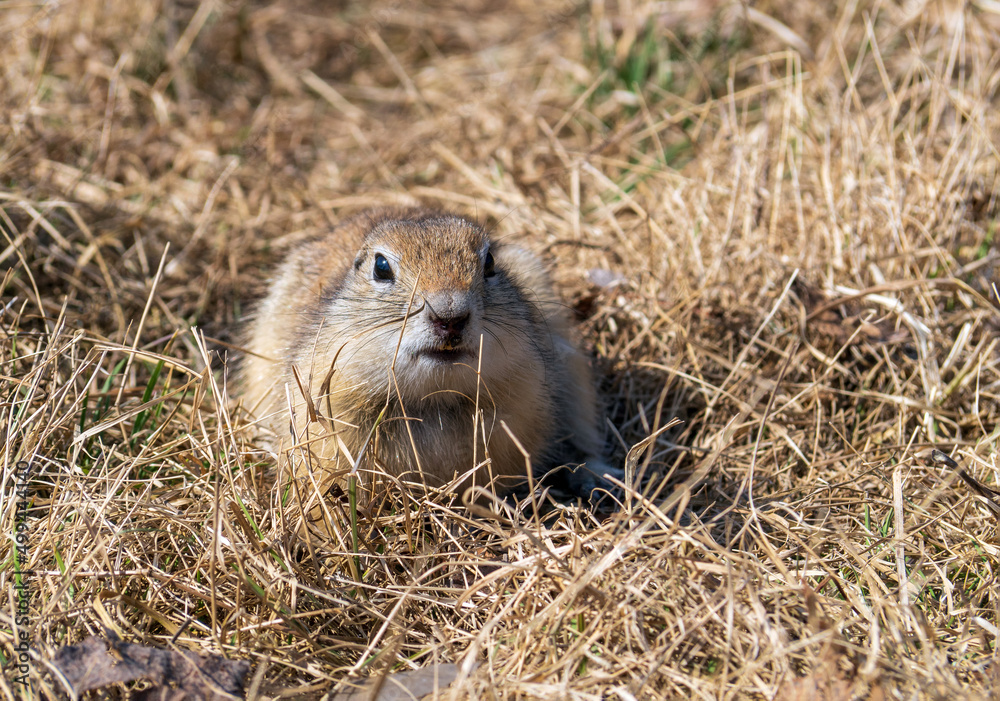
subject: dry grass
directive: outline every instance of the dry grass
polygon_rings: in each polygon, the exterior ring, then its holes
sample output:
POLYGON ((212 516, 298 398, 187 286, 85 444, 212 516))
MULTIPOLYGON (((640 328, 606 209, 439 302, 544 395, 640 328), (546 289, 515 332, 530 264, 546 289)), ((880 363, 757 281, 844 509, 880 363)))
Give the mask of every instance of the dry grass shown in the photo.
POLYGON ((932 445, 953 456, 984 484, 1000 482, 1000 377, 997 216, 1000 19, 993 1, 829 6, 820 2, 674 3, 543 0, 482 3, 156 2, 79 0, 73 3, 0 2, 0 290, 0 385, 4 602, 0 623, 4 699, 31 696, 13 680, 15 464, 32 460, 28 590, 35 690, 56 687, 42 662, 58 647, 110 629, 135 642, 220 653, 255 665, 253 694, 317 697, 342 679, 447 662, 463 665, 454 698, 803 698, 813 680, 845 698, 994 698, 1000 693, 997 519, 950 468, 923 459, 932 445), (347 506, 335 502, 325 529, 303 544, 294 534, 295 509, 267 487, 267 458, 252 445, 225 396, 226 346, 269 269, 289 246, 360 206, 389 203, 426 203, 473 215, 546 254, 600 369, 617 460, 674 416, 684 419, 632 453, 638 467, 663 476, 609 517, 566 506, 550 523, 477 517, 456 504, 391 495, 359 513, 356 549, 347 506))

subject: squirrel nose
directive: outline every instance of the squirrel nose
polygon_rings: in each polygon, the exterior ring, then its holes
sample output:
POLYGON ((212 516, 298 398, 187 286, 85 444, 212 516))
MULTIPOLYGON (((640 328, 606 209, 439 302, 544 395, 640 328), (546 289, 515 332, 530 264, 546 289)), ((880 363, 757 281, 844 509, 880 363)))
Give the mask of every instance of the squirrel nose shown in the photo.
POLYGON ((431 314, 431 324, 435 336, 444 341, 446 345, 457 345, 461 340, 463 331, 469 319, 469 314, 467 312, 449 315, 443 315, 431 314))

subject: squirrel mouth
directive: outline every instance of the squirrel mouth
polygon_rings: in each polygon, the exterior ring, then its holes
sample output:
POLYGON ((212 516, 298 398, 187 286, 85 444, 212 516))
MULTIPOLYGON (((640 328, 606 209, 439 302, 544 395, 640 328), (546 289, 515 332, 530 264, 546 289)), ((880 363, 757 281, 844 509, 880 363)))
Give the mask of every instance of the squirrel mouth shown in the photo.
POLYGON ((439 363, 453 363, 462 359, 468 355, 467 350, 461 347, 450 348, 440 347, 427 349, 421 352, 421 355, 439 363))

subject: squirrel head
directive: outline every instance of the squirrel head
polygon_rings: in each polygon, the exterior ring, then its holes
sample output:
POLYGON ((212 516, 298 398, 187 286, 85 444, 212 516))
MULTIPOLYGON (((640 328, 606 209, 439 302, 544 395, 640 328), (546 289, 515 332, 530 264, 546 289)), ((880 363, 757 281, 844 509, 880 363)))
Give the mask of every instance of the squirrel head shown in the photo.
POLYGON ((475 393, 476 383, 521 372, 516 365, 530 361, 530 303, 522 298, 509 267, 517 258, 505 258, 506 247, 491 240, 480 226, 457 216, 437 214, 424 217, 386 218, 374 221, 353 262, 351 269, 330 303, 329 312, 342 343, 344 322, 350 318, 352 334, 341 355, 343 371, 372 386, 383 386, 390 367, 398 389, 411 399, 423 399, 440 392, 475 393))

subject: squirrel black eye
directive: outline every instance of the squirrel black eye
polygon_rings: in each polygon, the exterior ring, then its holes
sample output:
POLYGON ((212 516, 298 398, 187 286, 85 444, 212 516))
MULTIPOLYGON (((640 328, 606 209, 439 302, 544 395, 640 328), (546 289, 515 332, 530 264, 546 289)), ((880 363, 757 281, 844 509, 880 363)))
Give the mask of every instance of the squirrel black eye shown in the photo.
POLYGON ((393 271, 388 261, 384 255, 380 254, 376 254, 374 262, 373 273, 374 279, 382 281, 394 281, 394 276, 393 271))
POLYGON ((495 263, 493 255, 491 252, 487 252, 486 257, 484 263, 484 277, 487 278, 493 277, 495 274, 495 263))

